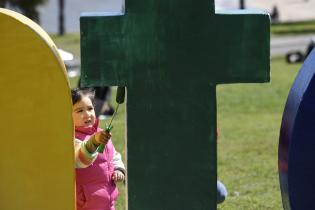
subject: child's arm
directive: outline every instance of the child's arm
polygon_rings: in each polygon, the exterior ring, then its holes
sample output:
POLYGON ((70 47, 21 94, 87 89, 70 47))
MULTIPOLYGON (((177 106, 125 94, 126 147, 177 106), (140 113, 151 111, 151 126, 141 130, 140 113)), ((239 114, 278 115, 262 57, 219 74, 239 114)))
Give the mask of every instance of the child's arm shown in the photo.
POLYGON ((100 131, 91 136, 87 141, 81 141, 77 139, 75 139, 75 167, 78 168, 85 168, 92 164, 95 160, 97 157, 97 149, 100 144, 107 144, 108 140, 111 138, 111 134, 103 131, 100 131))
POLYGON ((74 144, 75 152, 75 168, 85 168, 92 164, 94 162, 97 157, 98 153, 94 150, 94 152, 90 153, 87 147, 88 145, 87 143, 91 141, 81 141, 77 139, 76 138, 74 144))
POLYGON ((114 172, 112 176, 112 180, 116 182, 124 181, 125 179, 126 171, 123 161, 122 163, 122 159, 120 153, 116 152, 115 147, 114 149, 114 154, 113 158, 114 172))
POLYGON ((119 154, 115 149, 113 159, 114 170, 118 170, 122 172, 125 176, 126 173, 126 170, 123 162, 121 156, 120 152, 119 154))

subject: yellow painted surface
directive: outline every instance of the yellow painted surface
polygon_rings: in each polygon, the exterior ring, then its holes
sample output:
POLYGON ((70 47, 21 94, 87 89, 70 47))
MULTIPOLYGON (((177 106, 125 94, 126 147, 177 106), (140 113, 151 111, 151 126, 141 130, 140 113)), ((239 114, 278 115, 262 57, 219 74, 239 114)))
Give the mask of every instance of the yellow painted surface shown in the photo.
POLYGON ((17 13, 0 8, 0 115, 0 145, 0 210, 75 210, 75 197, 74 188, 75 184, 73 142, 73 124, 71 114, 72 107, 69 86, 64 65, 53 42, 45 32, 36 24, 27 18, 17 13))

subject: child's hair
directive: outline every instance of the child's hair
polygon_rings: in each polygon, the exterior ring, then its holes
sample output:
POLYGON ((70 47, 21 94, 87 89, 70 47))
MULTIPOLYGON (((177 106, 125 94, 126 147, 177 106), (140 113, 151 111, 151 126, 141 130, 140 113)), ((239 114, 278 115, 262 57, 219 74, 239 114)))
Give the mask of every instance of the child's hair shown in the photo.
POLYGON ((72 99, 72 103, 73 105, 82 100, 82 98, 86 96, 90 98, 92 102, 93 102, 95 94, 95 90, 92 88, 75 88, 71 90, 72 99))

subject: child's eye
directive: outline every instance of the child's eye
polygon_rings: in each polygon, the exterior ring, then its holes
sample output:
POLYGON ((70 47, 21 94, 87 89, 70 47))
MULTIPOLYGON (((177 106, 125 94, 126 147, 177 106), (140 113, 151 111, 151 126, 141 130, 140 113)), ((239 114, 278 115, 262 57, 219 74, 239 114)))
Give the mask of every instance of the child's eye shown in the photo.
POLYGON ((84 111, 82 110, 77 110, 77 113, 82 113, 84 111))
POLYGON ((91 111, 94 109, 93 107, 89 107, 88 110, 91 111))

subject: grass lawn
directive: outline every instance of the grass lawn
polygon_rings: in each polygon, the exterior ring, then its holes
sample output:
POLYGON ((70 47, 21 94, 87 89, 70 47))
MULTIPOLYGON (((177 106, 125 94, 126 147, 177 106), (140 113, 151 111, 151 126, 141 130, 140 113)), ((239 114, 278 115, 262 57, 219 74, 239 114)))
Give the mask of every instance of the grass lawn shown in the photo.
POLYGON ((70 33, 72 34, 67 34, 63 36, 55 35, 51 35, 51 37, 55 43, 57 47, 70 52, 73 53, 76 58, 80 58, 80 34, 78 33, 70 33))
POLYGON ((271 61, 271 83, 267 84, 247 84, 225 85, 219 86, 217 90, 218 106, 218 125, 220 134, 218 148, 218 177, 224 182, 228 189, 229 195, 227 199, 218 209, 223 210, 277 210, 282 209, 280 189, 278 179, 277 156, 279 132, 281 123, 282 114, 289 90, 300 67, 300 64, 286 64, 283 58, 276 58, 271 61))
POLYGON ((315 33, 315 21, 313 20, 314 21, 295 22, 289 23, 275 24, 271 26, 271 31, 272 35, 278 35, 276 36, 283 35, 293 35, 306 34, 310 34, 315 33))
MULTIPOLYGON (((241 84, 221 85, 217 87, 218 119, 219 134, 218 155, 218 178, 223 181, 229 191, 229 195, 227 199, 223 204, 218 206, 218 210, 277 210, 282 209, 281 198, 278 179, 277 158, 278 140, 282 114, 288 93, 301 64, 286 64, 284 58, 275 58, 271 60, 271 83, 265 84, 241 84)), ((125 157, 124 129, 125 115, 125 107, 122 105, 114 122, 113 137, 113 141, 117 150, 125 157)), ((73 52, 77 58, 80 54, 79 43, 79 34, 69 34, 62 37, 53 35, 52 37, 58 47, 73 52)), ((116 210, 125 210, 125 188, 123 184, 119 184, 120 192, 119 200, 116 205, 116 210)), ((284 34, 276 31, 289 31, 298 25, 282 25, 272 26, 272 32, 275 34, 284 34)), ((72 78, 70 81, 72 87, 76 86, 77 82, 77 78, 72 78)), ((115 105, 115 88, 113 88, 112 104, 115 105)), ((309 23, 311 28, 313 28, 314 23, 309 23)), ((102 122, 102 126, 105 127, 105 123, 107 120, 102 122)))
MULTIPOLYGON (((282 114, 288 93, 301 64, 286 64, 284 58, 276 58, 271 60, 271 83, 261 84, 239 84, 221 85, 217 87, 219 140, 218 149, 218 178, 223 181, 229 191, 229 195, 227 199, 223 204, 218 206, 218 210, 277 210, 282 209, 281 198, 278 179, 277 158, 278 140, 282 114)), ((113 139, 115 145, 125 158, 124 128, 125 116, 125 107, 122 105, 114 122, 113 139)), ((125 210, 125 187, 120 183, 120 196, 117 205, 117 210, 125 210)), ((112 104, 115 105, 116 88, 113 88, 112 104)), ((77 79, 72 79, 70 84, 75 85, 77 79)), ((102 121, 102 126, 105 127, 105 121, 102 121)))

